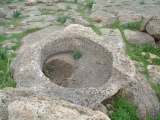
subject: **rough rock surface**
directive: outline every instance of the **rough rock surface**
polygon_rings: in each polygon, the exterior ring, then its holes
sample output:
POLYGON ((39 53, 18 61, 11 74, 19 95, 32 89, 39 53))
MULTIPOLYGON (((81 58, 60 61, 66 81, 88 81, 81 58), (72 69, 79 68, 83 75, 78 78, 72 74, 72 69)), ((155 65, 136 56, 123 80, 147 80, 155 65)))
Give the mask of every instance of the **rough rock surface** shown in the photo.
POLYGON ((46 35, 49 35, 55 31, 59 30, 63 30, 65 28, 63 26, 59 26, 53 25, 55 26, 48 27, 33 33, 26 36, 21 40, 22 44, 18 50, 17 51, 18 54, 22 53, 24 51, 33 44, 37 42, 41 42, 39 41, 46 37, 46 35))
POLYGON ((142 19, 142 15, 135 13, 120 13, 119 15, 118 13, 118 18, 120 22, 120 24, 124 24, 136 22, 142 21, 143 17, 142 19))
POLYGON ((32 6, 37 4, 37 0, 27 0, 25 3, 25 5, 32 6))
POLYGON ((146 44, 144 43, 149 44, 153 44, 154 46, 155 43, 154 38, 151 36, 145 33, 137 31, 128 30, 124 30, 125 35, 127 39, 128 40, 132 43, 139 44, 137 45, 142 44, 146 44))
POLYGON ((88 27, 89 25, 89 24, 86 20, 81 17, 72 17, 71 19, 73 22, 73 24, 79 24, 83 26, 88 27))
POLYGON ((45 97, 47 96, 42 96, 34 93, 24 88, 19 89, 15 88, 5 88, 7 89, 0 90, 0 111, 1 109, 0 115, 0 119, 3 120, 8 120, 6 119, 13 120, 25 120, 23 119, 30 120, 54 120, 52 119, 61 120, 101 120, 111 120, 105 114, 98 111, 94 111, 87 108, 64 101, 58 101, 45 97))
MULTIPOLYGON (((104 38, 97 35, 89 28, 74 24, 65 28, 63 31, 54 33, 45 38, 40 42, 33 45, 24 52, 17 57, 11 65, 11 72, 13 76, 17 83, 17 87, 26 87, 33 91, 49 96, 55 99, 61 99, 70 101, 74 103, 93 108, 99 103, 105 99, 115 94, 118 90, 132 81, 134 81, 135 69, 132 62, 129 58, 125 56, 122 50, 120 50, 118 46, 111 42, 107 42, 104 38), (85 52, 85 46, 80 46, 84 41, 86 46, 86 44, 91 45, 98 44, 97 49, 101 49, 103 46, 106 50, 105 54, 108 54, 108 61, 113 60, 113 65, 111 61, 111 63, 106 63, 112 65, 111 69, 113 76, 109 77, 107 82, 101 86, 97 87, 75 88, 70 88, 62 87, 52 83, 42 72, 42 68, 43 64, 47 57, 53 54, 58 53, 63 51, 74 50, 77 46, 81 51, 85 52), (65 44, 66 47, 61 47, 65 44)), ((107 64, 102 62, 98 64, 107 64)))
POLYGON ((139 117, 143 117, 142 118, 146 116, 145 113, 147 113, 149 115, 153 116, 157 114, 158 112, 159 114, 160 108, 160 104, 158 99, 155 93, 151 87, 150 86, 146 79, 142 74, 138 73, 135 78, 137 79, 135 81, 131 83, 123 89, 122 88, 122 93, 123 97, 124 97, 130 101, 137 107, 137 111, 139 111, 139 117))
POLYGON ((93 9, 92 7, 92 12, 90 16, 90 17, 94 22, 101 23, 103 25, 109 25, 113 24, 116 19, 116 16, 113 14, 109 12, 105 11, 102 9, 101 10, 101 6, 94 5, 93 9))
POLYGON ((153 17, 153 18, 146 26, 146 30, 149 34, 153 36, 157 39, 160 40, 160 16, 157 16, 153 17))
POLYGON ((118 47, 122 49, 120 50, 123 50, 125 54, 126 50, 126 46, 124 42, 121 34, 119 30, 120 29, 114 29, 106 28, 102 28, 100 29, 102 33, 102 37, 104 37, 107 41, 111 41, 118 46, 120 46, 118 47))
POLYGON ((160 83, 160 66, 152 65, 148 65, 147 67, 149 74, 151 77, 151 81, 154 83, 160 83))

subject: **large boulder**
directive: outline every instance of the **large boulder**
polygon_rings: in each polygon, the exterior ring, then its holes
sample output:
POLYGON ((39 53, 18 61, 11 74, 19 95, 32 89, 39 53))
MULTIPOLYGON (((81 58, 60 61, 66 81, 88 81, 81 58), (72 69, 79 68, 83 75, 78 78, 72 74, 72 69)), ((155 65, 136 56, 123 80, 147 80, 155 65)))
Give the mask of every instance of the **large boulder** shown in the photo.
POLYGON ((146 25, 146 31, 151 35, 157 39, 160 40, 160 16, 154 16, 152 20, 146 25))
MULTIPOLYGON (((134 81, 135 69, 132 62, 129 58, 125 56, 124 52, 121 51, 119 47, 112 42, 108 42, 102 37, 93 32, 91 28, 84 27, 76 24, 73 24, 66 27, 63 31, 59 31, 55 32, 48 36, 44 38, 40 41, 34 44, 22 53, 16 57, 14 61, 11 65, 11 72, 17 84, 17 87, 26 87, 33 91, 50 97, 56 99, 61 99, 73 102, 73 103, 78 104, 92 108, 96 106, 102 101, 107 98, 115 94, 120 89, 124 86, 129 84, 132 81, 134 81), (46 77, 42 71, 43 64, 46 60, 46 59, 52 55, 53 57, 58 54, 63 53, 67 54, 76 50, 80 50, 83 54, 82 58, 77 60, 73 59, 72 54, 70 59, 76 63, 75 65, 73 62, 73 67, 76 69, 70 78, 63 78, 54 81, 58 83, 53 83, 50 79, 46 77)), ((67 62, 65 58, 63 61, 67 62)))
POLYGON ((155 44, 154 38, 151 36, 145 33, 137 31, 128 30, 124 30, 125 35, 128 41, 132 42, 130 43, 139 44, 137 45, 142 44, 146 44, 144 43, 149 44, 155 44))
POLYGON ((111 120, 105 114, 98 111, 94 111, 90 109, 64 101, 58 101, 45 97, 47 96, 42 96, 34 93, 24 88, 19 89, 15 88, 5 88, 7 89, 0 90, 0 111, 1 109, 0 115, 0 119, 3 120, 25 120, 23 119, 30 120, 55 120, 53 119, 60 120, 81 120, 79 119, 86 120, 100 120, 98 119, 105 120, 111 120))
POLYGON ((138 22, 143 20, 143 19, 142 15, 141 15, 137 13, 120 13, 118 14, 118 18, 119 20, 121 25, 129 23, 138 22))
POLYGON ((101 23, 103 25, 109 25, 113 24, 116 19, 116 18, 115 14, 114 14, 110 12, 104 11, 102 8, 102 6, 96 5, 94 5, 92 9, 92 14, 91 12, 90 17, 94 22, 101 23))
POLYGON ((136 106, 137 110, 137 115, 143 120, 147 119, 146 118, 146 115, 155 116, 160 112, 160 103, 157 97, 157 96, 146 79, 143 75, 137 72, 136 77, 135 75, 136 80, 135 81, 130 83, 129 85, 125 87, 121 90, 122 92, 123 97, 127 99, 136 106))

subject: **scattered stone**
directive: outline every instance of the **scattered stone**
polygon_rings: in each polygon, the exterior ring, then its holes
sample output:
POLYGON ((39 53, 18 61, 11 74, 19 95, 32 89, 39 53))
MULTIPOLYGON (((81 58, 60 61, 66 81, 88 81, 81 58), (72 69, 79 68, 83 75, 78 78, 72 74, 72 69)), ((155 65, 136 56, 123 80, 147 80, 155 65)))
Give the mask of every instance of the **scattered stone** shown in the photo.
POLYGON ((113 110, 113 105, 111 104, 106 104, 107 110, 113 110))
POLYGON ((146 31, 155 38, 159 40, 160 42, 160 16, 154 16, 152 20, 146 25, 146 31))
POLYGON ((46 120, 55 120, 53 119, 60 120, 83 120, 87 119, 92 120, 110 120, 110 118, 105 114, 99 111, 94 111, 85 107, 79 106, 81 105, 77 105, 61 100, 62 101, 57 101, 46 97, 46 96, 39 95, 34 93, 30 91, 25 88, 19 88, 21 89, 13 88, 6 88, 2 90, 0 90, 0 102, 0 108, 1 112, 0 113, 0 119, 5 120, 9 120, 7 119, 14 120, 25 120, 23 119, 30 120, 28 119, 32 120, 34 119, 39 120, 37 119, 46 120))
POLYGON ((9 39, 11 40, 7 40, 3 42, 2 43, 2 47, 5 48, 7 47, 9 49, 13 48, 12 47, 16 45, 17 39, 9 39))
POLYGON ((2 47, 5 48, 11 49, 12 47, 16 45, 15 43, 11 43, 6 40, 7 42, 1 44, 3 44, 2 47))
POLYGON ((147 62, 152 63, 152 61, 153 60, 150 59, 146 60, 147 62))
POLYGON ((7 11, 4 10, 6 9, 0 8, 0 18, 5 18, 7 14, 7 11))
POLYGON ((0 35, 3 35, 5 32, 3 27, 1 25, 0 27, 0 35))
POLYGON ((160 83, 160 66, 154 65, 148 65, 147 68, 148 71, 150 76, 151 76, 151 79, 150 80, 154 83, 160 83))
MULTIPOLYGON (((150 53, 149 54, 150 58, 152 59, 156 58, 160 59, 160 57, 154 54, 150 53)), ((145 52, 140 53, 144 56, 148 53, 145 52)))
POLYGON ((27 22, 23 20, 23 21, 20 22, 21 27, 22 26, 26 26, 27 24, 27 22))
POLYGON ((108 111, 106 107, 101 103, 96 107, 95 106, 94 110, 100 111, 106 114, 108 113, 108 111))
POLYGON ((13 56, 11 55, 15 54, 14 50, 8 50, 7 52, 7 56, 13 56))
POLYGON ((46 4, 48 6, 52 6, 54 4, 53 1, 47 1, 46 4))
POLYGON ((142 15, 134 13, 123 13, 125 14, 120 13, 119 15, 118 13, 118 18, 120 22, 121 25, 129 23, 138 22, 143 20, 143 19, 142 15))
POLYGON ((7 6, 11 9, 16 9, 18 7, 15 5, 9 5, 7 6))
POLYGON ((36 0, 26 0, 25 5, 29 6, 33 6, 38 4, 36 0))
POLYGON ((15 28, 14 25, 10 25, 10 29, 14 29, 15 28))
POLYGON ((142 72, 146 70, 145 69, 143 63, 135 61, 133 61, 136 68, 137 73, 138 72, 142 72))
POLYGON ((124 30, 125 35, 127 39, 128 40, 132 43, 140 45, 138 44, 145 44, 146 43, 147 44, 151 44, 155 45, 155 42, 153 37, 145 33, 137 31, 128 30, 124 30))
POLYGON ((113 114, 113 112, 115 111, 111 110, 107 112, 109 113, 108 114, 109 116, 113 114))
POLYGON ((84 26, 87 27, 89 26, 89 24, 86 20, 79 16, 80 17, 73 17, 71 18, 74 23, 75 24, 79 24, 84 26))

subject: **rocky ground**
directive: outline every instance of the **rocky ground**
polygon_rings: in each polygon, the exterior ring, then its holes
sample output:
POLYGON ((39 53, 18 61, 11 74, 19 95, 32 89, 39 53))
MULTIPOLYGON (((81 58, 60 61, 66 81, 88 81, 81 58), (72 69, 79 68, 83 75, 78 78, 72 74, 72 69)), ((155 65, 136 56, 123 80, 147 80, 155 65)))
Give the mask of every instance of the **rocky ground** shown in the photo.
MULTIPOLYGON (((136 70, 135 81, 130 82, 128 85, 122 86, 119 90, 124 98, 128 100, 136 106, 137 115, 140 119, 145 120, 147 115, 154 116, 154 118, 158 120, 158 114, 160 110, 160 47, 160 0, 97 0, 93 1, 89 0, 75 0, 71 1, 67 0, 1 0, 0 4, 0 54, 2 59, 5 53, 9 59, 0 61, 0 74, 3 78, 5 72, 8 77, 8 65, 13 57, 27 51, 30 46, 42 40, 56 31, 62 31, 67 26, 71 24, 79 24, 86 27, 90 27, 97 34, 104 38, 107 42, 111 42, 115 45, 119 47, 119 51, 132 59, 132 62, 135 66, 136 70), (6 63, 6 67, 2 66, 6 63)), ((9 102, 2 102, 11 94, 23 93, 23 90, 15 89, 8 89, 6 90, 1 90, 0 95, 1 102, 0 104, 0 108, 3 108, 3 115, 2 119, 20 120, 24 118, 29 119, 51 119, 55 118, 60 119, 98 119, 110 119, 102 113, 96 112, 83 107, 64 102, 57 101, 57 102, 50 100, 50 98, 44 98, 41 96, 35 95, 28 90, 25 90, 26 94, 21 96, 16 94, 13 98, 7 98, 9 102), (41 107, 39 112, 41 117, 47 111, 51 111, 41 118, 38 117, 38 105, 41 107), (13 110, 13 109, 17 103, 23 109, 21 111, 17 108, 13 110), (55 115, 51 112, 56 110, 50 106, 54 106, 58 104, 55 115), (30 111, 25 112, 23 107, 27 106, 30 111), (74 117, 67 117, 67 110, 74 117), (27 113, 32 111, 36 112, 31 115, 27 113), (32 104, 34 104, 37 108, 32 109, 32 104), (61 115, 62 113, 66 115, 63 118, 61 115), (44 108, 46 104, 49 108, 44 108), (28 104, 26 99, 29 99, 28 104), (37 100, 37 96, 40 98, 37 100)), ((100 104, 94 109, 104 112, 110 116, 114 111, 108 107, 108 111, 104 105, 113 107, 111 101, 104 104, 100 104)), ((14 86, 7 83, 0 88, 5 87, 14 86)), ((6 80, 10 81, 10 77, 6 80)), ((4 82, 0 83, 4 85, 4 82)))

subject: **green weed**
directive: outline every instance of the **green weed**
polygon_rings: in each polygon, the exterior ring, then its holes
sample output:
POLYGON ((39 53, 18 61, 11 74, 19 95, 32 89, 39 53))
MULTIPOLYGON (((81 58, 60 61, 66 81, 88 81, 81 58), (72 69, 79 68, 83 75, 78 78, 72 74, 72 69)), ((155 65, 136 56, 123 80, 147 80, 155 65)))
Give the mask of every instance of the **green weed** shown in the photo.
POLYGON ((44 69, 43 72, 45 76, 49 78, 51 76, 50 72, 46 69, 44 69))
POLYGON ((96 3, 92 0, 85 0, 85 2, 88 8, 92 8, 93 4, 94 4, 96 3))
POLYGON ((0 57, 3 61, 6 57, 7 49, 1 49, 0 52, 0 57))
POLYGON ((78 50, 76 50, 75 52, 74 50, 73 57, 74 59, 78 59, 82 57, 82 52, 78 50))
POLYGON ((113 106, 114 106, 114 110, 112 111, 114 111, 112 115, 110 116, 111 120, 139 120, 137 116, 136 115, 136 108, 128 101, 124 99, 118 94, 117 94, 114 99, 113 106))
POLYGON ((74 0, 75 3, 77 3, 77 0, 74 0))
POLYGON ((57 18, 57 22, 61 23, 59 24, 63 24, 67 21, 66 20, 70 18, 70 17, 66 15, 62 15, 57 18))
POLYGON ((21 6, 20 11, 23 11, 26 10, 22 7, 21 6))
POLYGON ((139 3, 140 4, 145 4, 145 0, 140 0, 139 3))
MULTIPOLYGON (((14 54, 9 57, 7 55, 7 49, 1 47, 1 44, 0 47, 0 88, 9 87, 15 87, 16 85, 15 81, 12 79, 9 73, 9 66, 11 62, 11 59, 15 57, 15 55, 14 54)), ((29 29, 21 33, 15 34, 11 34, 11 36, 7 37, 7 34, 1 35, 0 38, 0 42, 2 42, 6 40, 7 39, 11 39, 15 38, 19 41, 15 43, 17 44, 10 49, 16 50, 14 49, 17 49, 20 45, 20 39, 29 33, 31 33, 41 29, 42 28, 31 28, 33 29, 29 29)))
POLYGON ((70 5, 67 5, 65 9, 67 11, 72 9, 70 5))
POLYGON ((16 18, 12 18, 10 19, 10 23, 3 26, 8 27, 11 25, 14 25, 14 27, 18 27, 20 24, 20 22, 26 17, 20 17, 16 18))
POLYGON ((146 120, 160 120, 160 112, 156 117, 152 118, 154 117, 147 116, 146 120))
POLYGON ((125 29, 135 29, 133 30, 138 29, 139 30, 142 24, 142 21, 138 21, 140 22, 136 22, 124 24, 121 26, 125 29))
POLYGON ((153 4, 157 5, 160 5, 160 2, 156 2, 153 4))
POLYGON ((16 10, 17 11, 13 11, 13 18, 18 18, 21 14, 21 12, 16 10))
POLYGON ((9 72, 9 65, 11 61, 11 58, 9 58, 6 56, 7 50, 5 49, 1 49, 0 52, 1 52, 0 63, 0 88, 9 87, 15 87, 15 81, 10 77, 9 72))
POLYGON ((91 22, 90 21, 90 26, 95 33, 99 35, 102 35, 102 33, 99 28, 100 27, 98 27, 91 22))

